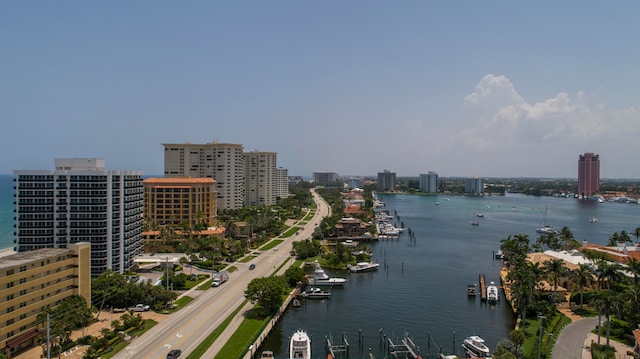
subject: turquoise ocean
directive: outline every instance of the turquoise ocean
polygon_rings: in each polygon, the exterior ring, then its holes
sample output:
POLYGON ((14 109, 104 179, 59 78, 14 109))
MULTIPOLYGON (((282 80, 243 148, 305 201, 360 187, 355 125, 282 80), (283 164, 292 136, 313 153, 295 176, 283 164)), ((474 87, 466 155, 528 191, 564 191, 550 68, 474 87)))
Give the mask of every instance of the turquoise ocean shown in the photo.
POLYGON ((13 175, 8 175, 0 175, 0 249, 4 249, 13 247, 14 235, 13 237, 14 229, 13 227, 14 223, 14 188, 13 175))

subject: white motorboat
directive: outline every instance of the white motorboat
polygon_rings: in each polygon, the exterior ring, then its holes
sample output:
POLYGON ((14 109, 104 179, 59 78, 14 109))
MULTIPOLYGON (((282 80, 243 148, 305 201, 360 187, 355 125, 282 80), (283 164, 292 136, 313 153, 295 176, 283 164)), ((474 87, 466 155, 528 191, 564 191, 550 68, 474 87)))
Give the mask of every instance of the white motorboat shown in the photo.
POLYGON ((469 357, 476 358, 486 358, 490 357, 490 351, 488 347, 484 344, 485 342, 480 336, 473 335, 464 339, 462 346, 464 350, 469 357))
POLYGON ((479 226, 479 222, 477 221, 472 221, 469 223, 473 226, 479 226))
POLYGON ((314 263, 314 273, 310 279, 310 284, 317 286, 336 286, 343 285, 346 281, 346 279, 338 277, 329 277, 316 260, 314 263))
POLYGON ((290 342, 290 346, 289 353, 291 359, 311 359, 311 339, 304 330, 298 329, 292 336, 290 342))
POLYGON ((320 288, 316 287, 312 287, 307 291, 305 291, 300 294, 302 297, 310 299, 321 299, 330 298, 332 293, 328 291, 324 291, 320 288))
POLYGON ((467 295, 470 296, 476 296, 477 292, 477 286, 474 284, 469 284, 467 287, 467 295))
POLYGON ((353 273, 363 272, 377 270, 378 266, 379 268, 379 263, 371 262, 359 262, 355 265, 347 265, 348 270, 353 273))
POLYGON ((591 223, 595 223, 599 221, 598 218, 594 217, 590 217, 592 218, 589 218, 589 222, 591 223))
POLYGON ((275 357, 273 351, 272 351, 267 350, 262 352, 260 358, 263 359, 274 359, 275 357))
POLYGON ((487 286, 487 301, 490 303, 495 303, 499 300, 499 296, 498 289, 494 282, 491 282, 489 286, 487 286))

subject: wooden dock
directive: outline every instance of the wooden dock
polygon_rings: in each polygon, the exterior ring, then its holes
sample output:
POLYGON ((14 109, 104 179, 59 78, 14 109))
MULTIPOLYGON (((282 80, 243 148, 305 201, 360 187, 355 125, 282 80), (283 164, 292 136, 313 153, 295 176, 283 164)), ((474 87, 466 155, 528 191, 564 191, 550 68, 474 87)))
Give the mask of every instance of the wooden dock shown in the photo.
POLYGON ((479 274, 479 281, 480 287, 481 299, 482 301, 486 301, 487 299, 487 289, 485 275, 483 274, 479 274))

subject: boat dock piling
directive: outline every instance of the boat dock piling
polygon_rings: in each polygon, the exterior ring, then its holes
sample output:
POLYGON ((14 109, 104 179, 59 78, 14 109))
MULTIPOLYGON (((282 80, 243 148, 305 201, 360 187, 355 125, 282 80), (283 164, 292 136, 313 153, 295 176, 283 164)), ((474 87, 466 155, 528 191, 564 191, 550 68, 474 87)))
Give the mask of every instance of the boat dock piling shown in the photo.
POLYGON ((486 301, 487 299, 487 291, 486 282, 484 274, 479 274, 480 291, 481 295, 481 299, 482 301, 486 301))
POLYGON ((419 348, 413 341, 405 331, 404 337, 401 340, 399 344, 394 344, 391 338, 387 338, 388 346, 388 353, 390 358, 397 358, 395 359, 404 358, 421 359, 421 356, 419 354, 419 348))
POLYGON ((349 344, 347 340, 346 336, 343 332, 342 339, 342 343, 336 345, 332 344, 333 339, 332 336, 326 337, 325 345, 328 356, 330 358, 336 359, 341 358, 349 358, 349 344))

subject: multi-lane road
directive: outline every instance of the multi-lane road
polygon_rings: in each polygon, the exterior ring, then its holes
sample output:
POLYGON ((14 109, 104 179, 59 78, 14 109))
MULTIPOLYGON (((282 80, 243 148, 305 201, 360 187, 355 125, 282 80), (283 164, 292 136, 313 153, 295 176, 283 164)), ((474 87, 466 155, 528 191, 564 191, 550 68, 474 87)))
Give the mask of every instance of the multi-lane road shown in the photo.
POLYGON ((329 208, 327 204, 313 189, 312 194, 317 207, 314 217, 305 224, 298 234, 285 239, 275 250, 265 251, 247 263, 233 263, 238 269, 230 274, 230 279, 221 286, 204 291, 194 291, 190 293, 194 300, 178 312, 172 314, 166 319, 140 337, 130 342, 132 343, 113 357, 117 359, 142 358, 165 358, 167 353, 173 349, 181 349, 183 358, 190 353, 244 301, 244 291, 251 280, 255 278, 270 275, 285 261, 293 261, 289 254, 292 248, 292 241, 309 238, 322 219, 329 214, 329 208), (255 265, 255 270, 248 270, 251 264, 255 265))

